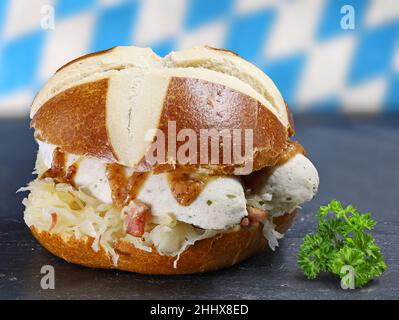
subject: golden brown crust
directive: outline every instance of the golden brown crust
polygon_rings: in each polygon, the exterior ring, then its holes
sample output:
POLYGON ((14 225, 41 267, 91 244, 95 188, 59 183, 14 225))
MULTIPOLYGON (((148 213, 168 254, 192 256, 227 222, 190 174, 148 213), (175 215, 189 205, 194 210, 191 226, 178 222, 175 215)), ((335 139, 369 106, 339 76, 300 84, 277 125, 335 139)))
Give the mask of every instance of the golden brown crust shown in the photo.
MULTIPOLYGON (((165 161, 161 163, 148 163, 144 154, 141 162, 136 167, 136 171, 166 171, 179 169, 179 167, 191 171, 200 167, 205 168, 212 174, 233 174, 236 168, 244 167, 251 160, 253 171, 276 164, 280 155, 287 145, 288 137, 287 129, 273 113, 259 102, 247 95, 223 85, 200 79, 177 77, 172 77, 167 90, 158 127, 165 135, 165 161), (197 152, 193 163, 179 163, 178 158, 174 159, 168 156, 168 126, 171 121, 176 123, 175 132, 179 133, 183 129, 189 129, 193 130, 197 139, 197 152), (236 128, 241 135, 241 152, 247 151, 245 136, 247 128, 253 135, 253 154, 246 154, 249 158, 237 158, 233 156, 234 149, 229 142, 230 157, 229 164, 224 163, 224 147, 223 140, 220 136, 220 132, 228 132, 232 137, 236 128), (204 152, 200 151, 201 145, 201 130, 214 130, 217 136, 219 157, 215 163, 211 152, 213 145, 210 141, 206 151, 208 155, 207 162, 203 161, 204 152)), ((38 139, 61 147, 63 152, 81 155, 87 155, 104 159, 111 162, 118 161, 109 139, 106 122, 108 83, 108 79, 102 79, 97 81, 85 83, 66 90, 58 94, 46 102, 36 113, 30 125, 36 129, 35 135, 38 139)), ((176 141, 176 151, 180 148, 187 141, 176 141)))
POLYGON ((35 134, 38 139, 58 146, 65 152, 81 155, 87 155, 105 159, 111 161, 117 161, 112 148, 109 142, 106 124, 106 103, 108 87, 108 79, 104 79, 93 82, 89 82, 73 87, 58 94, 46 102, 37 112, 31 122, 31 126, 35 128, 35 134))
POLYGON ((293 114, 290 110, 288 105, 286 101, 284 101, 286 109, 286 110, 288 117, 289 126, 288 127, 288 133, 290 137, 294 135, 295 135, 295 128, 293 114))
POLYGON ((230 54, 234 56, 239 56, 238 53, 237 53, 234 51, 226 49, 213 47, 208 45, 204 45, 205 48, 210 49, 212 50, 221 52, 230 54))
MULTIPOLYGON (((252 130, 253 136, 253 155, 249 156, 253 163, 253 170, 258 170, 266 166, 272 166, 276 164, 279 156, 286 147, 288 137, 287 130, 273 113, 253 98, 223 85, 199 79, 176 77, 172 77, 167 91, 158 128, 165 134, 165 154, 168 154, 168 124, 173 120, 176 124, 176 133, 188 128, 194 131, 197 139, 197 158, 193 159, 196 167, 212 168, 213 174, 232 174, 235 167, 245 166, 244 159, 235 159, 231 145, 229 145, 231 164, 223 164, 224 148, 223 139, 219 138, 218 146, 219 154, 215 169, 211 162, 212 143, 208 144, 207 154, 208 163, 203 165, 204 152, 200 152, 201 140, 201 130, 217 130, 216 134, 227 131, 233 136, 233 130, 238 129, 241 134, 241 150, 246 151, 245 130, 252 130)), ((145 157, 139 165, 139 170, 150 170, 163 171, 176 168, 163 165, 163 169, 159 168, 159 164, 151 165, 145 162, 145 157)), ((185 141, 176 141, 176 151, 187 142, 185 141)), ((184 163, 184 167, 189 168, 194 166, 190 163, 184 163)), ((179 166, 178 159, 175 159, 177 166, 179 166)))
MULTIPOLYGON (((73 86, 73 78, 67 87, 63 82, 70 78, 70 74, 62 78, 64 68, 69 65, 76 65, 76 69, 72 70, 71 74, 80 74, 80 61, 95 56, 115 53, 114 61, 126 56, 118 56, 115 48, 106 50, 93 53, 76 59, 58 70, 59 79, 54 83, 50 83, 35 106, 32 123, 37 138, 58 146, 65 152, 81 155, 88 155, 135 168, 136 171, 168 171, 180 166, 192 169, 204 168, 210 174, 229 174, 237 173, 235 169, 252 166, 253 171, 275 165, 281 152, 286 148, 289 135, 293 133, 291 120, 288 128, 270 106, 266 106, 253 97, 244 84, 230 82, 209 73, 205 81, 197 72, 189 73, 185 77, 169 75, 166 71, 163 78, 149 73, 161 82, 143 89, 148 90, 167 89, 166 93, 155 100, 151 109, 151 117, 143 119, 142 127, 137 119, 133 123, 130 119, 135 119, 135 114, 124 115, 131 102, 130 95, 135 95, 134 86, 125 88, 124 93, 118 91, 121 87, 120 73, 114 72, 104 74, 103 79, 73 86), (197 152, 194 164, 188 163, 181 163, 166 151, 166 159, 160 163, 146 162, 147 144, 143 142, 137 150, 139 154, 132 152, 127 142, 118 145, 117 141, 133 141, 130 132, 135 131, 135 136, 142 135, 142 131, 147 129, 146 124, 152 121, 151 129, 158 127, 165 133, 166 141, 168 137, 168 123, 176 120, 176 131, 181 133, 181 129, 191 129, 195 132, 197 140, 197 151, 201 148, 200 130, 213 130, 219 141, 217 150, 219 154, 218 159, 211 159, 211 144, 207 144, 208 152, 197 152), (232 134, 237 128, 241 134, 241 150, 247 158, 232 156, 237 153, 236 148, 230 148, 230 159, 224 159, 225 155, 223 144, 222 132, 232 134), (253 130, 253 153, 247 154, 245 138, 245 129, 253 130), (125 122, 116 130, 122 119, 129 118, 129 129, 125 122), (51 92, 56 86, 60 91, 51 92), (206 154, 208 159, 203 160, 206 154), (70 88, 62 91, 66 87, 70 88)), ((176 150, 187 142, 177 141, 176 150)), ((100 79, 101 71, 91 79, 100 79)), ((148 100, 143 98, 137 106, 148 100)), ((90 74, 90 68, 84 72, 90 74)), ((151 54, 147 52, 143 56, 151 54)))
MULTIPOLYGON (((211 271, 231 266, 244 260, 265 249, 267 243, 262 232, 262 224, 257 227, 241 228, 237 231, 218 235, 212 238, 202 240, 197 242, 182 253, 177 264, 177 268, 172 268, 175 257, 161 256, 154 248, 151 253, 138 249, 128 242, 119 241, 115 247, 119 257, 117 269, 127 271, 148 274, 191 274, 211 271)), ((39 232, 35 227, 31 227, 31 231, 37 240, 47 249, 55 255, 62 258, 66 261, 89 267, 112 269, 116 268, 113 264, 109 255, 102 248, 96 253, 91 247, 94 238, 89 238, 85 241, 70 237, 66 242, 57 234, 52 234, 46 231, 39 232)), ((296 212, 275 218, 276 230, 284 234, 293 222, 296 212)))

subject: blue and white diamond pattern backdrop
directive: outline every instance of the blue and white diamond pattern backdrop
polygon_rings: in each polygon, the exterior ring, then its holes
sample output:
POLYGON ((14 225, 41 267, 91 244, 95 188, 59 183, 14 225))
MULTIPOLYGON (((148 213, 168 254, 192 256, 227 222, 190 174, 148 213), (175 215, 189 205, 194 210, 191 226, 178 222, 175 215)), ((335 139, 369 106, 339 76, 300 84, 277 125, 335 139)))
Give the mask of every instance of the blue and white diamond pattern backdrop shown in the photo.
POLYGON ((62 65, 69 60, 86 53, 119 45, 151 46, 158 54, 163 55, 172 50, 203 44, 231 49, 258 65, 274 79, 294 112, 382 112, 399 111, 399 1, 391 0, 187 0, 0 0, 0 116, 26 115, 33 96, 45 81, 62 65), (349 4, 354 13, 354 29, 343 28, 341 23, 349 11, 345 10, 349 4), (54 13, 54 28, 42 28, 52 9, 54 13))

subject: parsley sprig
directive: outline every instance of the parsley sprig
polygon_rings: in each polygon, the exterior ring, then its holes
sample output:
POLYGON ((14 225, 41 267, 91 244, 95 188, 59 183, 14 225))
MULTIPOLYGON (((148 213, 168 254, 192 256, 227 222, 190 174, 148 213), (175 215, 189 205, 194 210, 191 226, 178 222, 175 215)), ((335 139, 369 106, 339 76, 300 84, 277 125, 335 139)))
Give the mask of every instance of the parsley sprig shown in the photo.
POLYGON ((354 270, 355 282, 355 287, 362 287, 374 278, 380 276, 386 268, 383 256, 379 247, 375 243, 375 239, 365 230, 372 230, 376 223, 371 217, 370 213, 360 214, 351 204, 344 209, 339 201, 334 200, 325 206, 321 206, 317 214, 318 220, 318 232, 313 234, 306 235, 300 248, 298 259, 298 263, 307 278, 314 279, 321 272, 330 272, 337 275, 342 279, 346 274, 344 266, 352 266, 354 270))

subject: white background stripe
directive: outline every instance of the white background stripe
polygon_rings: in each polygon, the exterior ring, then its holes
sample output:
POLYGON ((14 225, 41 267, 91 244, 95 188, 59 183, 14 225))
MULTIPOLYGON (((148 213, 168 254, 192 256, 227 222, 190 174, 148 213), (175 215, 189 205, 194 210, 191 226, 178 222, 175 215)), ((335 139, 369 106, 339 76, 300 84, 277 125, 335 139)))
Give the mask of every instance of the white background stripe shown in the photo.
POLYGON ((84 14, 76 15, 71 19, 62 20, 57 23, 54 30, 48 30, 48 36, 44 45, 43 52, 41 59, 39 74, 40 80, 47 81, 51 75, 55 73, 56 70, 66 63, 88 52, 94 25, 94 17, 92 13, 86 13, 84 14))
POLYGON ((41 12, 41 8, 45 5, 54 5, 54 0, 11 0, 13 1, 8 1, 9 5, 6 15, 4 34, 5 39, 15 38, 27 32, 40 28, 40 23, 43 16, 41 12))

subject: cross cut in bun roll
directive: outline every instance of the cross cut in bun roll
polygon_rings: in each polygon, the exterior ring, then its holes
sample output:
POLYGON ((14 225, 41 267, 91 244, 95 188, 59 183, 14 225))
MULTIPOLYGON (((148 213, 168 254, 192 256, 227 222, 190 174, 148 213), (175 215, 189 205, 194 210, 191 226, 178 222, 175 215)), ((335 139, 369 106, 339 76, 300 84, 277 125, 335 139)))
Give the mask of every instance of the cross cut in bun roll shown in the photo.
POLYGON ((305 155, 305 151, 299 143, 290 140, 295 131, 292 116, 281 94, 274 83, 263 71, 231 51, 204 46, 173 52, 162 58, 149 49, 131 46, 113 48, 78 58, 61 67, 36 95, 31 108, 31 126, 39 146, 36 168, 37 178, 21 190, 31 192, 25 200, 25 221, 38 241, 52 253, 70 262, 90 267, 111 268, 149 274, 184 274, 210 271, 234 265, 269 246, 274 250, 279 240, 293 222, 297 207, 315 196, 319 181, 317 171, 305 155), (228 148, 232 146, 220 137, 204 147, 203 131, 234 134, 239 131, 238 145, 241 154, 237 158, 228 148), (181 158, 175 152, 186 146, 186 137, 194 138, 194 156, 181 158), (163 136, 163 158, 156 151, 157 161, 151 161, 155 146, 159 141, 163 136), (247 149, 247 132, 251 133, 251 148, 247 149), (191 135, 179 136, 188 129, 191 135), (241 171, 250 163, 250 171, 241 171), (213 148, 219 149, 215 159, 213 148), (231 157, 225 162, 226 153, 231 157))

